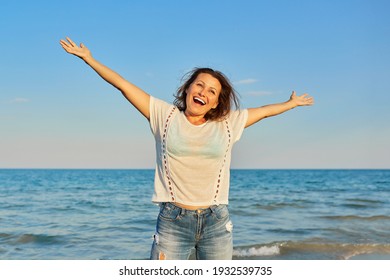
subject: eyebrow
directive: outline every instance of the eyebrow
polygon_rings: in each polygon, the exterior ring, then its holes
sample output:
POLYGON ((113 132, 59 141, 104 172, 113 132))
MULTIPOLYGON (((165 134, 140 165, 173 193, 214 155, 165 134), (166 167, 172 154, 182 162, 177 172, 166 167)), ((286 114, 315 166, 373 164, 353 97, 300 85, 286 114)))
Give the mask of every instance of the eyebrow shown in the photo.
POLYGON ((198 79, 195 81, 201 82, 206 85, 208 85, 208 86, 216 91, 218 90, 214 87, 212 86, 211 86, 200 79, 198 79))

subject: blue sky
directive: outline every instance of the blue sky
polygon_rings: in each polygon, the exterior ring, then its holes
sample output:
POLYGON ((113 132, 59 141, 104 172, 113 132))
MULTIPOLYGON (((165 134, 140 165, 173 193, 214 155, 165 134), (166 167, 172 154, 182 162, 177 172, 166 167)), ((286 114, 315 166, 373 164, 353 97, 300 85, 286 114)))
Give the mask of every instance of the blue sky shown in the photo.
POLYGON ((130 1, 0 1, 0 18, 0 168, 153 168, 155 156, 153 138, 146 120, 124 100, 120 93, 103 81, 80 60, 65 53, 57 42, 68 35, 77 43, 83 42, 91 50, 94 57, 149 93, 170 102, 184 72, 198 66, 212 67, 225 73, 235 85, 241 97, 242 107, 253 107, 287 100, 292 90, 313 95, 317 104, 311 107, 298 108, 279 116, 265 120, 245 130, 243 138, 235 145, 232 168, 390 168, 390 82, 390 2, 372 0, 358 1, 244 1, 190 0, 178 1, 136 0, 130 1))

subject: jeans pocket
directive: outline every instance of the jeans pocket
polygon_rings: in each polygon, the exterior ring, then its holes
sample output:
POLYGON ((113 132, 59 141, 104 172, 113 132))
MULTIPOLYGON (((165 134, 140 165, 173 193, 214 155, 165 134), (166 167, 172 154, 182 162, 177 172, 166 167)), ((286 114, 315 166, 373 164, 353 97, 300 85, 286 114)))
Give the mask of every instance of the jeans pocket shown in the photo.
POLYGON ((229 217, 229 213, 228 209, 226 205, 219 205, 212 210, 212 214, 217 220, 221 220, 225 219, 229 217))
POLYGON ((160 209, 159 215, 159 219, 160 218, 164 220, 171 221, 175 220, 179 218, 181 213, 181 209, 169 203, 165 203, 163 204, 162 205, 160 209))

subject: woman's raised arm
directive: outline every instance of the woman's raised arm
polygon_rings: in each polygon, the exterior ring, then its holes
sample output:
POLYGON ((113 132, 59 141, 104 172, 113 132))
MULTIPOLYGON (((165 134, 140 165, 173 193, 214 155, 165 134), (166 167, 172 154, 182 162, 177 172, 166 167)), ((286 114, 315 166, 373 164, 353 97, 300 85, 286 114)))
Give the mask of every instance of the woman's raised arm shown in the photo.
POLYGON ((314 99, 310 96, 308 94, 304 94, 300 96, 296 95, 294 90, 288 101, 282 103, 267 105, 261 107, 248 109, 248 119, 245 127, 248 127, 265 118, 277 115, 285 112, 294 108, 298 106, 309 106, 314 104, 314 99))
POLYGON ((121 91, 125 98, 143 115, 149 120, 150 116, 150 111, 149 107, 150 99, 150 95, 145 92, 119 75, 119 74, 102 64, 92 57, 90 50, 86 46, 81 43, 78 47, 71 39, 67 37, 66 40, 60 40, 61 45, 65 51, 78 57, 82 59, 86 63, 94 70, 106 81, 121 91))

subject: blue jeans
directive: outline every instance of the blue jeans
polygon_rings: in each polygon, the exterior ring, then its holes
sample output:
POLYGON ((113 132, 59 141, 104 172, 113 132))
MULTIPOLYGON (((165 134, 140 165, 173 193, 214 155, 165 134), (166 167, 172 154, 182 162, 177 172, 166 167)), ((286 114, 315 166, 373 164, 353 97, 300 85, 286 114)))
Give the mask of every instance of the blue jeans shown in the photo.
POLYGON ((202 260, 219 260, 232 259, 233 244, 232 237, 233 226, 230 220, 228 210, 226 205, 211 206, 210 208, 197 210, 189 210, 181 208, 171 203, 162 203, 160 207, 160 212, 157 221, 156 231, 152 247, 150 259, 155 260, 161 259, 180 260, 184 260, 189 259, 192 254, 195 253, 195 258, 202 260))

